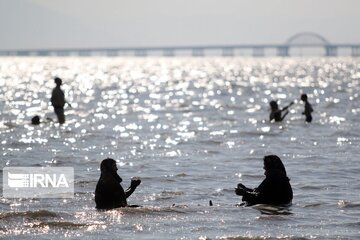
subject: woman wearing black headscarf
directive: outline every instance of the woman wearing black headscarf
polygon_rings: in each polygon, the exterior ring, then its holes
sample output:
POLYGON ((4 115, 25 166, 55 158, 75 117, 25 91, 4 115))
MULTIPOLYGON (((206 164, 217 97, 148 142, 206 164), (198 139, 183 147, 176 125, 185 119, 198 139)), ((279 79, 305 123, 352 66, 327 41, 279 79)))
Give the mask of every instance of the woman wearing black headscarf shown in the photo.
POLYGON ((243 184, 239 183, 235 191, 237 195, 243 196, 242 200, 247 203, 247 205, 263 204, 280 205, 290 204, 292 200, 293 196, 292 189, 283 164, 279 157, 275 155, 269 155, 264 157, 264 167, 266 179, 255 189, 246 188, 243 184))
POLYGON ((129 206, 126 199, 134 192, 136 188, 141 182, 141 180, 131 180, 131 184, 129 188, 125 191, 121 185, 122 179, 117 173, 118 167, 117 169, 116 161, 112 159, 108 158, 102 161, 100 167, 101 173, 100 178, 96 186, 95 195, 96 209, 109 209, 121 207, 125 207, 129 206))

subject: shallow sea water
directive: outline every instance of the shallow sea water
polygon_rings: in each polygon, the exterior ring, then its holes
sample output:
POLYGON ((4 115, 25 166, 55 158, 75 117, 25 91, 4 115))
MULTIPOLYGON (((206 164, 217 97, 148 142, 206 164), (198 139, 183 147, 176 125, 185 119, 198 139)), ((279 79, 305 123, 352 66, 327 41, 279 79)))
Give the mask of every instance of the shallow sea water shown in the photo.
POLYGON ((7 166, 29 166, 73 167, 75 171, 75 197, 71 199, 14 199, 0 198, 0 238, 19 239, 97 239, 101 238, 128 239, 360 239, 360 165, 359 161, 360 123, 360 59, 346 58, 171 58, 120 58, 90 57, 12 58, 0 58, 0 144, 1 154, 0 169, 2 186, 2 169, 7 166), (292 206, 285 209, 274 209, 268 206, 244 207, 235 206, 242 200, 233 193, 237 183, 241 182, 250 187, 255 187, 263 180, 262 157, 269 154, 276 154, 284 161, 295 194, 292 206), (119 209, 105 212, 95 210, 94 191, 99 175, 99 163, 108 156, 117 160, 123 187, 128 188, 132 176, 139 176, 143 182, 128 200, 129 204, 138 204, 144 206, 137 209, 119 209), (32 116, 39 114, 44 122, 46 118, 56 119, 49 101, 54 83, 53 76, 62 77, 67 100, 73 105, 65 109, 67 122, 61 126, 54 122, 45 122, 38 126, 29 125, 32 116), (278 100, 280 107, 295 101, 285 122, 280 123, 268 123, 269 103, 272 98, 278 100), (307 93, 314 110, 312 124, 306 124, 302 113, 304 106, 299 99, 302 92, 307 93), (209 206, 210 199, 215 206, 209 206))

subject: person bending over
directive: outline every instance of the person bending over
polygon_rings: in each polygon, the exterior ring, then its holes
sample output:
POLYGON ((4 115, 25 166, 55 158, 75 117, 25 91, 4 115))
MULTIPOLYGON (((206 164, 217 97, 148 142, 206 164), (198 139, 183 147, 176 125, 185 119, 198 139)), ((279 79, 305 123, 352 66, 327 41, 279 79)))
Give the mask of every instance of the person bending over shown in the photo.
POLYGON ((263 162, 264 160, 265 179, 257 188, 253 189, 248 188, 243 185, 240 182, 235 190, 236 195, 242 196, 242 200, 249 206, 259 204, 282 205, 290 204, 293 198, 293 194, 289 179, 287 176, 285 168, 282 162, 278 156, 274 155, 269 155, 264 157, 263 162))
POLYGON ((141 180, 131 180, 131 184, 129 188, 125 191, 121 185, 122 179, 117 173, 118 168, 115 160, 109 158, 102 160, 100 167, 101 173, 100 178, 96 186, 95 193, 95 200, 97 209, 109 209, 123 207, 137 207, 134 205, 127 205, 127 198, 134 192, 137 187, 141 182, 141 180))

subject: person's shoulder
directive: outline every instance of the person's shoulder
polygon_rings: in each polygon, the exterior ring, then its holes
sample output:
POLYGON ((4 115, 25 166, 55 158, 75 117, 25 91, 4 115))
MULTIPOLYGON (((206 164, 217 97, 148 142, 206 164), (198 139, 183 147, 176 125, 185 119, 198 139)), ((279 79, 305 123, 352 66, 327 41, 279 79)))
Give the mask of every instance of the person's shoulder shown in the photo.
POLYGON ((54 87, 52 91, 54 92, 58 92, 62 90, 61 89, 57 87, 54 87))

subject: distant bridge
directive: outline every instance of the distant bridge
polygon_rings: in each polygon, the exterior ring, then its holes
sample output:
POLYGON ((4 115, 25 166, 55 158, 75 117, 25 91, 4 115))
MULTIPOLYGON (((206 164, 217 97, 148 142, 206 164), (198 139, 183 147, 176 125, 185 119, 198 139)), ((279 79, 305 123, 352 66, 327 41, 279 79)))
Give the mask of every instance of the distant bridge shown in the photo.
POLYGON ((182 46, 154 47, 138 47, 116 48, 106 48, 60 49, 41 49, 7 50, 0 50, 0 56, 92 56, 96 55, 113 56, 122 56, 126 55, 141 56, 146 56, 151 54, 167 56, 172 56, 181 55, 185 53, 195 56, 201 56, 210 55, 205 53, 216 51, 223 56, 236 56, 238 51, 250 51, 252 56, 258 57, 265 56, 265 52, 268 50, 275 50, 275 55, 284 57, 291 56, 291 50, 296 48, 301 49, 312 49, 316 48, 324 50, 324 56, 338 56, 338 49, 346 49, 351 57, 360 57, 360 44, 353 44, 349 43, 343 44, 333 44, 319 34, 311 32, 302 32, 292 36, 284 44, 248 44, 228 45, 182 46))

